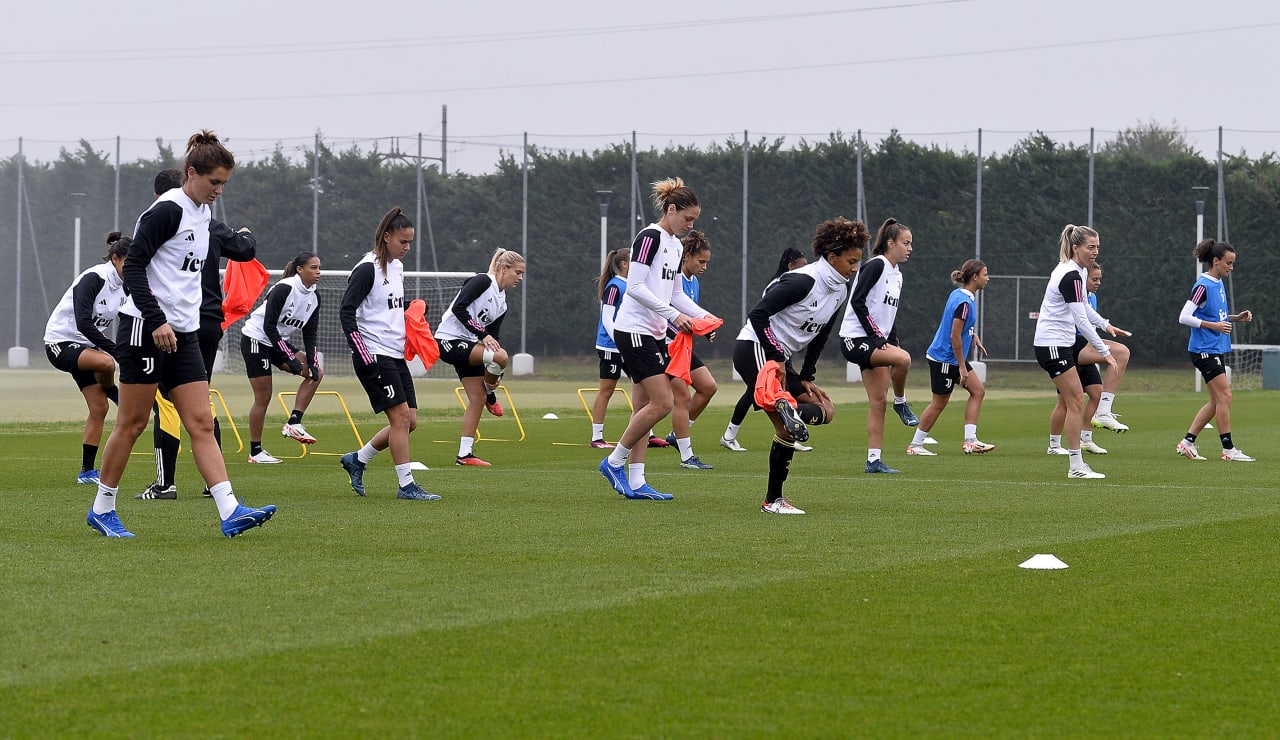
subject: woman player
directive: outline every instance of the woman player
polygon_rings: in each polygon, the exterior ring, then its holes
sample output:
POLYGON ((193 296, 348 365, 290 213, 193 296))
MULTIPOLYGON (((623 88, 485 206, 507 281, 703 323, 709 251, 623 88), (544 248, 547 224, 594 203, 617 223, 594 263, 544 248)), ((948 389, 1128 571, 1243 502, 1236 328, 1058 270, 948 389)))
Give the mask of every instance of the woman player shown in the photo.
MULTIPOLYGON (((672 377, 673 393, 672 431, 665 441, 670 445, 677 445, 681 459, 681 468, 712 470, 712 465, 703 462, 692 452, 691 427, 706 407, 718 389, 715 379, 703 361, 693 352, 690 361, 690 384, 686 384, 683 378, 672 377), (691 384, 693 388, 692 396, 689 390, 691 384)), ((681 262, 680 288, 695 304, 700 302, 700 289, 699 276, 705 272, 711 257, 710 242, 702 232, 694 230, 682 238, 681 242, 684 250, 681 262)), ((708 339, 714 340, 714 331, 708 334, 708 339)), ((669 338, 675 339, 670 331, 669 338)))
POLYGON ((616 318, 614 338, 634 385, 634 410, 629 423, 615 448, 599 465, 600 472, 619 494, 632 499, 671 500, 674 496, 654 490, 645 479, 646 441, 656 423, 671 413, 674 403, 671 382, 665 372, 668 360, 664 342, 668 323, 680 331, 691 331, 693 319, 705 317, 708 313, 674 286, 684 248, 679 239, 692 230, 701 210, 697 195, 678 178, 670 178, 653 184, 653 198, 659 214, 659 220, 637 233, 631 249, 626 298, 616 318))
POLYGON ((1188 350, 1193 363, 1204 379, 1209 399, 1197 412, 1186 435, 1176 446, 1176 453, 1193 460, 1203 460, 1196 445, 1197 436, 1215 417, 1222 448, 1221 458, 1226 461, 1251 462, 1256 460, 1234 446, 1231 434, 1231 412, 1232 392, 1222 357, 1231 350, 1232 321, 1251 322, 1253 318, 1251 311, 1245 310, 1237 314, 1230 314, 1223 281, 1234 270, 1236 251, 1229 243, 1206 239, 1196 246, 1194 255, 1204 268, 1179 316, 1179 323, 1191 328, 1188 350))
POLYGON ((118 390, 114 382, 116 344, 103 333, 115 319, 126 297, 122 270, 131 240, 116 231, 107 236, 108 249, 103 263, 83 271, 63 295, 47 322, 44 337, 46 356, 54 367, 70 374, 82 393, 89 411, 82 438, 82 462, 76 483, 96 485, 100 479, 95 464, 110 399, 117 397, 118 390))
MULTIPOLYGON (((818 225, 813 243, 816 261, 785 274, 768 286, 762 298, 748 313, 748 323, 738 335, 734 351, 734 366, 753 394, 759 374, 767 361, 777 362, 778 382, 799 402, 796 412, 804 424, 828 424, 834 417, 834 405, 829 397, 815 382, 816 363, 830 333, 833 317, 845 299, 849 279, 857 270, 869 235, 864 223, 837 218, 818 225), (789 372, 788 360, 803 351, 804 362, 799 373, 789 372)), ((769 473, 766 494, 761 506, 762 513, 805 514, 782 497, 782 491, 795 450, 790 407, 782 401, 781 408, 764 408, 776 432, 769 455, 769 473)))
POLYGON ((411 466, 409 436, 417 425, 416 394, 405 357, 406 333, 402 259, 411 247, 415 234, 413 223, 397 206, 386 213, 375 230, 372 250, 366 253, 351 272, 339 312, 341 325, 351 350, 353 366, 375 413, 385 413, 389 423, 359 450, 345 454, 340 462, 349 476, 351 487, 360 497, 365 495, 363 476, 369 462, 383 450, 390 449, 398 484, 397 499, 437 501, 441 496, 423 490, 414 479, 411 466))
POLYGON ((967 360, 972 346, 976 344, 979 351, 986 352, 976 332, 976 294, 990 282, 987 266, 979 259, 969 259, 949 276, 958 287, 950 295, 944 308, 941 321, 926 355, 930 368, 932 399, 922 414, 907 453, 918 456, 936 456, 925 445, 929 432, 948 403, 955 386, 963 387, 970 395, 964 412, 964 434, 962 450, 965 454, 983 454, 996 447, 977 439, 977 425, 985 390, 984 385, 967 360))
POLYGON ((323 373, 316 361, 316 342, 319 323, 320 298, 317 287, 321 271, 320 259, 311 252, 302 251, 286 264, 282 278, 268 293, 266 300, 252 312, 242 327, 241 351, 254 398, 249 414, 250 450, 249 463, 275 463, 281 462, 262 448, 262 435, 266 413, 273 392, 272 367, 278 367, 302 378, 295 396, 293 411, 281 430, 281 435, 309 445, 317 441, 303 426, 302 419, 322 380, 323 373), (294 347, 300 334, 302 349, 294 347))
POLYGON ((858 271, 840 331, 842 353, 846 361, 859 365, 869 404, 867 425, 868 453, 865 472, 897 474, 898 470, 888 467, 881 458, 886 407, 886 393, 892 384, 894 395, 894 409, 905 426, 917 426, 919 422, 907 403, 905 389, 911 362, 910 354, 901 348, 894 328, 903 281, 900 265, 909 259, 913 249, 911 229, 890 217, 882 225, 877 234, 871 260, 858 271))
POLYGON ((462 421, 462 433, 456 465, 486 467, 491 464, 474 455, 473 448, 482 410, 486 408, 495 416, 502 416, 504 412, 496 397, 495 392, 509 364, 509 355, 498 340, 507 308, 505 291, 519 284, 525 275, 525 260, 518 252, 499 248, 493 255, 487 273, 473 276, 464 282, 455 298, 446 310, 435 334, 440 346, 441 358, 453 365, 468 398, 462 421))
POLYGON ((595 347, 600 360, 599 367, 599 386, 591 410, 592 433, 590 447, 600 449, 611 449, 615 446, 604 439, 604 424, 608 405, 623 371, 621 358, 613 338, 614 320, 626 289, 626 277, 629 267, 628 249, 618 249, 609 252, 598 281, 598 296, 600 307, 595 347))
POLYGON ((1106 476, 1092 470, 1081 458, 1080 434, 1084 404, 1082 398, 1084 393, 1077 367, 1076 334, 1077 330, 1109 367, 1114 369, 1117 364, 1108 347, 1099 336, 1088 314, 1086 295, 1087 268, 1096 262, 1099 249, 1099 234, 1090 227, 1068 224, 1060 234, 1059 251, 1060 264, 1051 273, 1038 315, 1034 340, 1037 361, 1052 379, 1066 410, 1063 432, 1069 455, 1069 479, 1100 479, 1106 476))
POLYGON ((231 538, 268 521, 276 511, 274 504, 255 509, 238 502, 227 477, 224 459, 214 435, 208 392, 208 378, 198 334, 202 301, 201 270, 210 253, 211 204, 217 200, 235 165, 234 157, 211 131, 200 131, 187 141, 184 184, 161 194, 139 218, 122 273, 130 297, 121 308, 117 338, 120 373, 120 398, 117 422, 105 447, 98 493, 88 515, 88 524, 107 537, 133 537, 116 515, 116 494, 134 444, 147 425, 157 388, 164 385, 189 435, 195 462, 218 509, 223 534, 231 538))

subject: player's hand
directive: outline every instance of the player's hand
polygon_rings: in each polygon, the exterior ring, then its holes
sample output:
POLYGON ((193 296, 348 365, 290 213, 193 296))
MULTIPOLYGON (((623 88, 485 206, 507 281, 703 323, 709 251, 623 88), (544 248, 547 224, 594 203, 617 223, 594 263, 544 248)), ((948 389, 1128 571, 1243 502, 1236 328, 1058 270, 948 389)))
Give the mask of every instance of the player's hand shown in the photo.
POLYGON ((236 233, 248 234, 252 233, 250 229, 246 226, 242 226, 242 227, 238 229, 236 233))
POLYGON ((171 353, 176 351, 177 345, 176 335, 170 325, 166 322, 157 327, 152 333, 153 342, 157 348, 166 353, 171 353))
POLYGON ((716 337, 716 333, 714 330, 705 335, 709 342, 710 341, 714 342, 716 337))
POLYGON ((1237 319, 1238 321, 1247 323, 1252 321, 1253 315, 1251 311, 1246 309, 1237 315, 1237 319))
POLYGON ((485 349, 495 352, 501 349, 501 345, 496 339, 491 336, 487 336, 482 340, 482 344, 485 349))
POLYGON ((958 367, 959 375, 958 385, 963 388, 967 388, 967 383, 971 374, 969 370, 967 370, 965 366, 962 362, 958 367))
POLYGON ((1109 368, 1117 370, 1119 369, 1118 364, 1114 356, 1109 354, 1104 358, 1109 368))
POLYGON ((1113 336, 1127 337, 1131 337, 1133 333, 1127 331, 1113 325, 1108 328, 1109 333, 1113 336))
POLYGON ((678 330, 687 333, 692 333, 692 328, 693 322, 692 318, 687 315, 680 313, 672 323, 678 330))
POLYGON ((985 347, 978 336, 974 334, 974 343, 980 355, 986 355, 987 353, 985 347))

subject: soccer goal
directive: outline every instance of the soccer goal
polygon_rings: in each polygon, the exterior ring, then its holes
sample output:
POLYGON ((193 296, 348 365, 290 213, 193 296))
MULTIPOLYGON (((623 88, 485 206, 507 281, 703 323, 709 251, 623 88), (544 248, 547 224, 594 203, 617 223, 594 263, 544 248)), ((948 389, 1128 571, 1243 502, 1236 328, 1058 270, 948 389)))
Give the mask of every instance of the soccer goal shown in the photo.
MULTIPOLYGON (((1280 345, 1240 344, 1233 346, 1230 352, 1224 356, 1224 362, 1230 369, 1231 374, 1230 378, 1232 390, 1256 390, 1264 387, 1264 357, 1270 355, 1269 363, 1280 363, 1280 345)), ((1271 367, 1271 372, 1280 375, 1280 367, 1271 367)), ((1199 373, 1195 376, 1199 381, 1199 373)))
MULTIPOLYGON (((350 351, 342 331, 338 313, 350 271, 324 270, 321 275, 318 287, 321 301, 317 346, 322 355, 322 366, 326 375, 341 376, 354 376, 354 370, 350 360, 350 351)), ((404 276, 405 304, 419 298, 426 300, 428 307, 426 317, 433 330, 438 326, 443 312, 454 298, 463 283, 476 274, 472 272, 421 272, 405 271, 404 276)), ((246 316, 228 327, 219 348, 220 360, 214 372, 244 376, 244 364, 240 349, 241 331, 246 316)), ((453 367, 438 361, 424 376, 429 378, 456 379, 453 367)), ((270 270, 271 281, 256 302, 255 309, 265 299, 269 289, 282 277, 282 270, 270 270)), ((415 362, 412 366, 421 367, 415 362)))

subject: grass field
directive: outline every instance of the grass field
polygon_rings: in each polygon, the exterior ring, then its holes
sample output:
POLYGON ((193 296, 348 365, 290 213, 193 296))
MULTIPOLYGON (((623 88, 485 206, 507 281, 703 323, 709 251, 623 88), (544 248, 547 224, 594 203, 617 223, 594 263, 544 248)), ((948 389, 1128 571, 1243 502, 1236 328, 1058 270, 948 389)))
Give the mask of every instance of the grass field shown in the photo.
MULTIPOLYGON (((993 391, 984 410, 980 436, 1000 447, 986 457, 960 455, 960 397, 935 427, 939 458, 916 459, 901 454, 911 432, 893 421, 885 455, 902 476, 864 476, 865 404, 860 386, 836 384, 839 418, 813 432, 814 452, 797 454, 786 490, 807 517, 760 515, 769 437, 761 415, 749 419, 740 438, 749 452, 729 453, 715 444, 739 389, 724 371, 721 394, 695 428, 695 449, 715 471, 683 471, 673 451, 651 450, 648 477, 675 502, 625 501, 595 471, 602 454, 585 446, 587 424, 574 381, 510 381, 527 434, 525 442, 482 441, 477 448, 492 469, 454 467, 459 415, 451 384, 426 384, 413 455, 432 467, 417 479, 444 501, 398 502, 386 454, 370 464, 367 499, 353 495, 334 456, 313 455, 277 466, 252 466, 227 451, 236 492, 253 504, 276 503, 280 513, 266 526, 230 541, 221 537, 188 455, 180 458, 178 501, 121 501, 121 517, 138 538, 108 542, 83 523, 93 489, 74 485, 82 411, 64 375, 30 371, 0 371, 6 418, 0 436, 0 736, 841 736, 980 735, 1271 736, 1277 711, 1277 643, 1280 393, 1238 392, 1233 423, 1236 442, 1259 462, 1222 463, 1212 430, 1200 438, 1206 463, 1178 458, 1172 449, 1203 396, 1173 390, 1123 394, 1116 405, 1133 432, 1097 435, 1110 454, 1089 459, 1106 481, 1068 481, 1065 460, 1044 455, 1049 391, 993 391), (1065 571, 1028 571, 1016 566, 1036 553, 1053 553, 1071 566, 1065 571)), ((343 452, 356 444, 345 421, 319 402, 306 421, 325 452, 343 452)), ((154 472, 145 436, 123 480, 122 495, 141 491, 154 472)), ((337 382, 366 438, 378 425, 356 387, 337 382)), ((248 384, 231 378, 220 384, 243 432, 248 384)), ((283 456, 299 449, 275 436, 281 416, 275 408, 268 422, 268 449, 283 456)), ((514 420, 484 418, 482 435, 517 437, 514 420)), ((607 431, 612 439, 624 425, 616 400, 607 431)), ((926 389, 912 385, 915 410, 923 410, 926 389)), ((1135 375, 1136 389, 1163 383, 1135 375)))

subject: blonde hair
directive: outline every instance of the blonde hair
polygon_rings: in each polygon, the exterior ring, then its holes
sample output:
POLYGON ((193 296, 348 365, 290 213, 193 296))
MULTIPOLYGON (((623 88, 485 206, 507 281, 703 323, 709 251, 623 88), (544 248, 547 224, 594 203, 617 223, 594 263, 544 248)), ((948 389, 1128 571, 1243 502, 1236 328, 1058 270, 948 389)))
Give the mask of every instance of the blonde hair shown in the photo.
POLYGON ((1088 238, 1098 238, 1098 232, 1087 226, 1078 226, 1068 223, 1060 235, 1060 263, 1072 260, 1074 256, 1073 251, 1085 243, 1088 238))
POLYGON ((525 260, 523 256, 515 251, 499 248, 494 253, 488 271, 490 273, 496 275, 499 269, 503 267, 513 267, 518 264, 524 264, 525 260))
POLYGON ((676 177, 657 181, 652 184, 653 201, 660 216, 666 213, 669 206, 674 206, 678 212, 700 205, 698 198, 692 189, 685 185, 681 178, 676 177))

